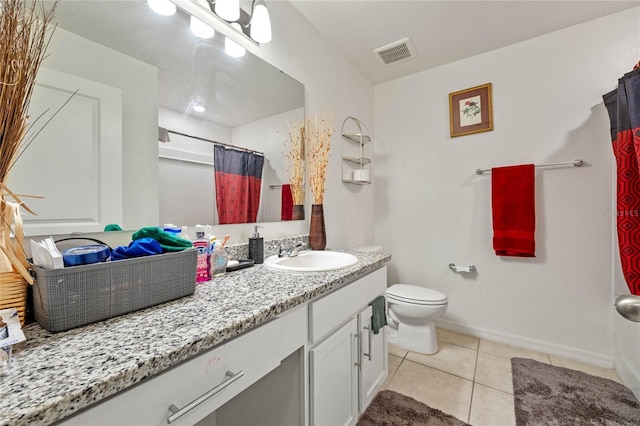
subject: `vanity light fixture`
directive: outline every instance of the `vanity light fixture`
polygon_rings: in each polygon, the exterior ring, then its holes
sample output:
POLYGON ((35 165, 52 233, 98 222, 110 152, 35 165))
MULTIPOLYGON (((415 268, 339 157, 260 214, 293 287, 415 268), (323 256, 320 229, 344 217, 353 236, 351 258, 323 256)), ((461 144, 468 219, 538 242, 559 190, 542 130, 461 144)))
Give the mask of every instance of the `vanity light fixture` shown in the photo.
POLYGON ((166 16, 170 16, 176 14, 176 5, 169 0, 147 0, 148 6, 155 12, 161 15, 166 16))
MULTIPOLYGON (((229 37, 225 37, 225 53, 230 56, 236 58, 244 56, 246 53, 246 49, 242 46, 237 43, 229 37)), ((230 25, 239 32, 242 32, 241 26, 236 21, 230 25)))
POLYGON ((225 20, 229 22, 237 21, 240 17, 240 9, 239 0, 215 0, 214 5, 214 12, 220 17, 225 20))
POLYGON ((213 37, 215 33, 212 27, 206 24, 199 19, 191 15, 190 20, 190 26, 192 33, 198 37, 205 39, 208 39, 213 37))
POLYGON ((201 0, 207 2, 210 9, 216 17, 228 24, 237 23, 242 27, 242 33, 256 43, 268 43, 272 40, 270 18, 269 13, 264 0, 253 0, 250 15, 239 7, 239 0, 201 0), (232 9, 235 13, 231 13, 232 9))
POLYGON ((272 40, 271 27, 269 13, 264 0, 253 0, 252 11, 250 24, 250 37, 259 43, 268 43, 272 40))

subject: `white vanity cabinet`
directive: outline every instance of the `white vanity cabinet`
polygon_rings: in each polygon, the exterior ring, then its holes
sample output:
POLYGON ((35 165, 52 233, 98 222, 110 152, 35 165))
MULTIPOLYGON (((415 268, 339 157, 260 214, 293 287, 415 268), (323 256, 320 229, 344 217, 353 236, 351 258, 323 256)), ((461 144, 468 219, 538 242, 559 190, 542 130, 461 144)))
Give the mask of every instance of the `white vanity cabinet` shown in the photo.
POLYGON ((386 266, 309 304, 309 421, 312 426, 354 425, 360 412, 364 410, 386 378, 388 374, 386 333, 384 329, 375 335, 371 330, 371 320, 372 310, 369 304, 386 290, 386 266))
POLYGON ((371 325, 372 315, 372 308, 369 306, 358 314, 358 324, 361 348, 360 351, 360 371, 359 408, 361 413, 368 406, 388 376, 388 357, 386 329, 382 329, 376 334, 373 330, 371 325))
POLYGON ((385 328, 375 335, 371 329, 372 301, 386 290, 386 267, 382 267, 336 290, 286 311, 276 318, 168 369, 62 420, 58 425, 127 425, 156 426, 169 424, 182 425, 278 425, 291 423, 317 426, 355 425, 359 413, 364 410, 387 377, 387 345, 385 328), (271 421, 259 405, 271 405, 271 421), (297 398, 272 398, 295 392, 297 398))
POLYGON ((310 378, 310 416, 312 425, 350 425, 355 424, 358 414, 358 353, 357 335, 358 331, 356 318, 352 318, 343 326, 313 348, 309 354, 310 378))
POLYGON ((235 338, 202 353, 174 367, 168 369, 73 416, 63 420, 59 425, 124 425, 149 426, 173 424, 178 425, 193 425, 206 417, 271 371, 280 365, 281 360, 305 344, 306 332, 306 309, 295 308, 281 316, 235 338))

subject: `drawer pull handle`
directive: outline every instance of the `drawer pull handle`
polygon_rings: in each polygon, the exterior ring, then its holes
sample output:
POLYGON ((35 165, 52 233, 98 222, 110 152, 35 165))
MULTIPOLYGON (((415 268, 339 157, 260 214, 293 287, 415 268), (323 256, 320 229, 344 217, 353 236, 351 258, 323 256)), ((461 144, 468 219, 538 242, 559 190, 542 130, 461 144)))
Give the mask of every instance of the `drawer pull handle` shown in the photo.
POLYGON ((244 371, 241 371, 234 373, 227 371, 225 376, 225 380, 207 392, 181 408, 176 407, 173 403, 168 407, 172 414, 167 419, 167 423, 171 424, 178 419, 208 399, 221 391, 239 379, 244 375, 244 371))
POLYGON ((370 327, 366 327, 366 326, 362 328, 365 330, 367 330, 368 334, 368 353, 364 353, 363 351, 363 355, 368 357, 368 359, 370 362, 372 358, 371 354, 372 354, 371 332, 371 331, 370 327))

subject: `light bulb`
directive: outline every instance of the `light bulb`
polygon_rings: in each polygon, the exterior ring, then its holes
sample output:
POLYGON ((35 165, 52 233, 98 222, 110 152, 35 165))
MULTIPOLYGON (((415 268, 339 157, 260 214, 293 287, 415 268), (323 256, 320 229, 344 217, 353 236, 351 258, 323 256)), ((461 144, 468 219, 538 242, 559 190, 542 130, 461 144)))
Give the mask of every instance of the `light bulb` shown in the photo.
MULTIPOLYGON (((225 41, 225 53, 232 57, 243 57, 246 53, 246 49, 230 38, 226 36, 225 41)), ((230 25, 238 32, 242 32, 241 25, 235 22, 230 25)))
POLYGON ((147 0, 148 6, 155 12, 161 15, 166 16, 170 16, 176 13, 176 5, 169 0, 147 0))
POLYGON ((251 19, 250 34, 251 38, 259 43, 266 43, 270 42, 272 37, 271 30, 271 25, 268 10, 263 0, 256 0, 255 6, 254 6, 251 19))
POLYGON ((227 21, 237 21, 240 17, 240 9, 239 0, 215 0, 214 10, 217 15, 223 19, 227 21))
POLYGON ((193 34, 200 38, 207 39, 214 37, 214 29, 197 18, 191 15, 190 23, 190 27, 193 34))
POLYGON ((200 113, 205 111, 206 109, 203 105, 199 104, 195 104, 193 107, 193 110, 200 113))
POLYGON ((232 57, 241 57, 245 55, 246 53, 246 49, 234 41, 227 37, 225 39, 225 53, 232 57))

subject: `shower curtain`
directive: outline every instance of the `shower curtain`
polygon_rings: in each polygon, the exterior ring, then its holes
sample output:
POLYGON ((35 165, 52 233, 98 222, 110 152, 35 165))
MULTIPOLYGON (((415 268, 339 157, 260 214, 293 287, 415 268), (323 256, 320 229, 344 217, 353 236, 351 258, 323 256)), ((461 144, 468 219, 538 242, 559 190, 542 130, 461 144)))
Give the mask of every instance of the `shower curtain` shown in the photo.
POLYGON ((618 89, 604 95, 603 99, 609 115, 611 126, 611 137, 613 144, 613 150, 617 165, 617 207, 616 211, 619 248, 623 273, 630 291, 633 295, 640 295, 640 140, 640 69, 635 69, 618 80, 618 89))
POLYGON ((259 205, 261 189, 262 172, 264 163, 264 156, 255 153, 228 148, 220 145, 214 145, 214 160, 216 201, 219 220, 219 224, 244 223, 251 223, 256 222, 259 205))

